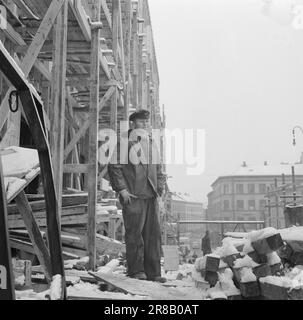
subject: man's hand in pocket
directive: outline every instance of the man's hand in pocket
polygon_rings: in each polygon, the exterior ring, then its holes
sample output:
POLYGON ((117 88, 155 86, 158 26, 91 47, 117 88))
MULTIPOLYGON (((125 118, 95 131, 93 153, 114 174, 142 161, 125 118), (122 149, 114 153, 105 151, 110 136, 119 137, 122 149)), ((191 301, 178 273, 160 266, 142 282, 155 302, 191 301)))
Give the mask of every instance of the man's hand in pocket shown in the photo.
POLYGON ((121 191, 120 190, 120 195, 122 196, 124 204, 130 204, 131 202, 131 198, 129 192, 125 189, 121 191))

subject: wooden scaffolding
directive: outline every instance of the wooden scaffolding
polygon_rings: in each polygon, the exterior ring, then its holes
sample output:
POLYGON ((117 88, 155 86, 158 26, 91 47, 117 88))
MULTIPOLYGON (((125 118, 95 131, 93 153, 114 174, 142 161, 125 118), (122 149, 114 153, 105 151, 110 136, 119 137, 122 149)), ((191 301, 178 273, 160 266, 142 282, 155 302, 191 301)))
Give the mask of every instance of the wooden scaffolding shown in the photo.
MULTIPOLYGON (((56 214, 58 218, 58 228, 56 232, 60 232, 60 221, 62 214, 62 203, 63 189, 68 188, 85 191, 88 195, 87 211, 88 215, 88 252, 90 260, 90 269, 94 270, 96 263, 96 206, 99 183, 107 173, 107 165, 101 166, 98 162, 98 150, 108 137, 100 136, 100 129, 110 129, 118 133, 120 121, 127 120, 130 112, 141 108, 150 110, 153 128, 162 129, 164 124, 161 116, 159 104, 159 77, 148 0, 0 0, 0 6, 6 11, 6 23, 5 28, 0 29, 1 52, 9 53, 15 69, 30 88, 26 90, 12 79, 4 65, 0 65, 0 150, 10 146, 36 147, 39 152, 38 143, 43 143, 42 134, 50 148, 51 162, 46 169, 42 163, 48 159, 40 157, 41 170, 53 176, 54 198, 49 198, 46 202, 56 201, 56 214), (33 110, 33 102, 42 106, 38 111, 39 119, 44 119, 43 131, 33 131, 34 125, 30 115, 33 110), (31 139, 27 137, 27 132, 31 132, 31 139)), ((44 176, 44 184, 50 183, 49 178, 44 176)), ((60 250, 60 240, 58 244, 60 250)))

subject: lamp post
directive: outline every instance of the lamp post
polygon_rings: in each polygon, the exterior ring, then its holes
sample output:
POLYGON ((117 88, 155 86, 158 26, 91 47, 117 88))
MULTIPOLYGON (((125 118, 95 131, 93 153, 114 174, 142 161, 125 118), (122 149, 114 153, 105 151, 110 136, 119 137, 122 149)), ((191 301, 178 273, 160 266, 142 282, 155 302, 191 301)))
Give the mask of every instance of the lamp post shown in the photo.
POLYGON ((295 126, 292 131, 293 137, 293 146, 297 145, 296 144, 296 139, 295 130, 298 129, 300 130, 303 135, 303 130, 301 126, 295 126))

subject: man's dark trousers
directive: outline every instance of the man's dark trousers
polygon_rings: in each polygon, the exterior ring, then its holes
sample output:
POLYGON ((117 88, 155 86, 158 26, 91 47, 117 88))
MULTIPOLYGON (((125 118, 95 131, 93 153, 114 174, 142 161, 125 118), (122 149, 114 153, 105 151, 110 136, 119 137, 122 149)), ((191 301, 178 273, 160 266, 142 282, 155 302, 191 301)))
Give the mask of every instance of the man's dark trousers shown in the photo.
POLYGON ((156 197, 145 199, 135 198, 131 198, 131 204, 123 204, 123 216, 125 228, 126 255, 128 267, 128 275, 131 276, 139 272, 145 272, 148 278, 153 278, 161 275, 161 268, 160 264, 161 254, 161 232, 158 215, 158 205, 157 200, 156 197))

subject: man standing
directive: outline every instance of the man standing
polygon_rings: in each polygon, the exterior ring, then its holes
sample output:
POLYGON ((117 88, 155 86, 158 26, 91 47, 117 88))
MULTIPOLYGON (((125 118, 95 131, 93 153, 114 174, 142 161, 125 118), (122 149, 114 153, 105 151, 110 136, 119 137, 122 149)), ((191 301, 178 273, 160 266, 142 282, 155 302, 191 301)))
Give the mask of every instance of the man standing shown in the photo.
MULTIPOLYGON (((131 115, 129 119, 132 122, 134 130, 129 130, 128 135, 128 152, 126 161, 122 163, 121 155, 118 159, 118 163, 108 165, 108 171, 112 187, 115 191, 119 193, 119 199, 123 208, 123 215, 125 230, 126 254, 128 269, 128 275, 133 278, 161 282, 166 282, 165 278, 161 277, 161 267, 160 263, 161 255, 161 232, 158 214, 158 206, 157 197, 162 195, 164 187, 165 179, 160 163, 151 163, 151 151, 152 153, 156 146, 147 132, 149 125, 150 113, 146 110, 140 110, 131 115), (150 161, 140 161, 144 158, 150 161)), ((121 147, 118 146, 117 151, 121 153, 121 147)))
POLYGON ((202 239, 202 246, 201 248, 203 252, 203 255, 206 255, 211 253, 212 252, 211 250, 211 246, 209 234, 209 231, 207 230, 205 235, 202 239))

